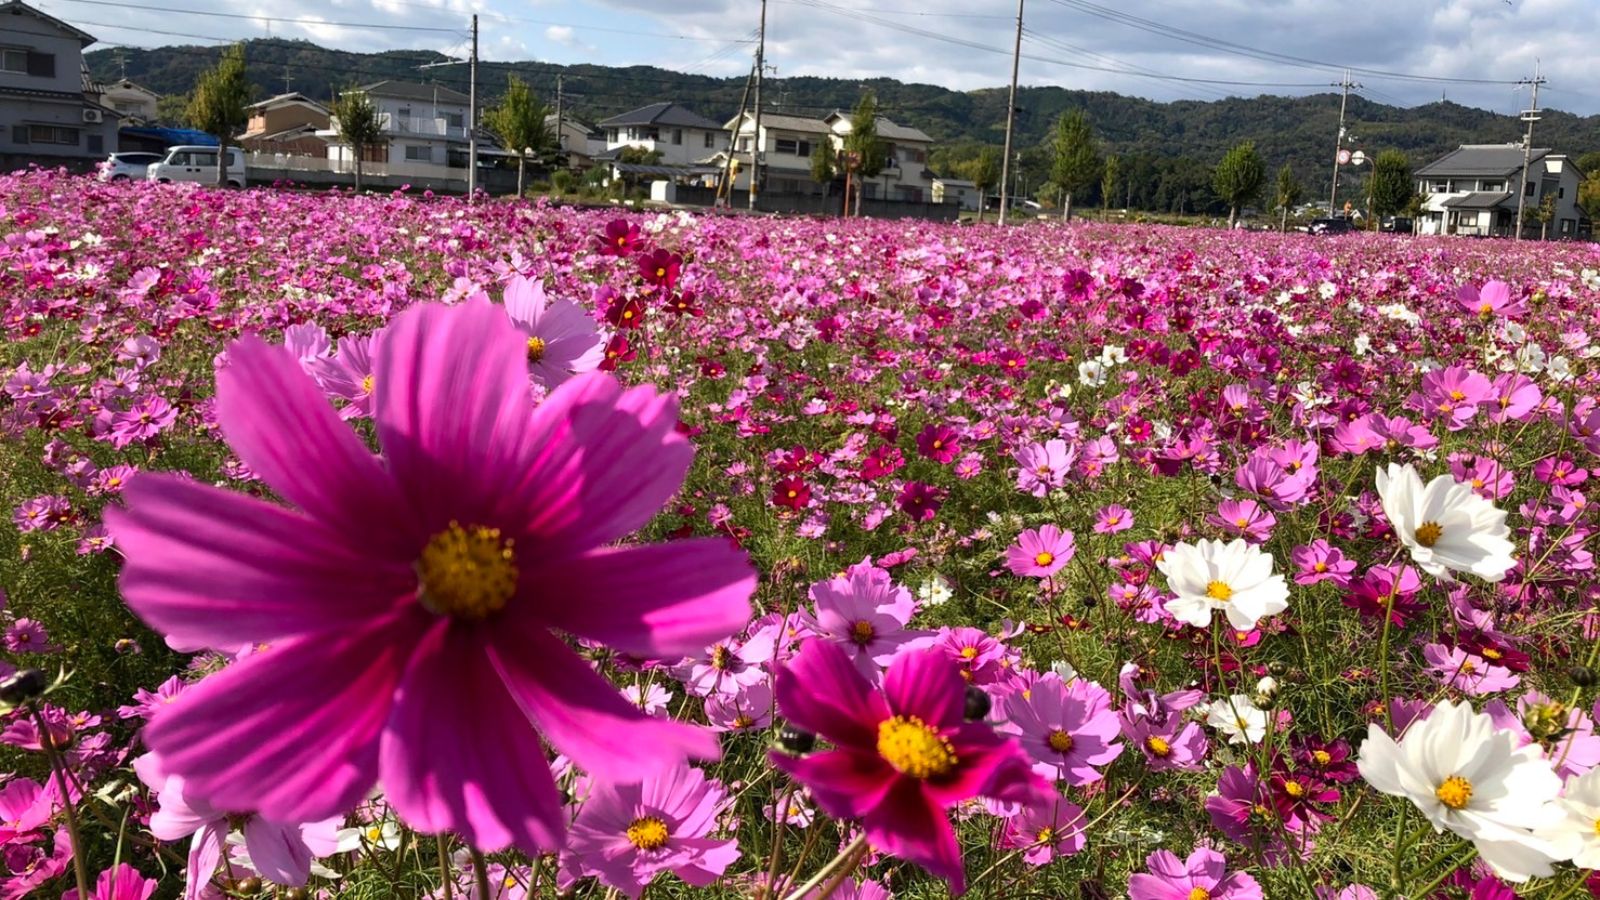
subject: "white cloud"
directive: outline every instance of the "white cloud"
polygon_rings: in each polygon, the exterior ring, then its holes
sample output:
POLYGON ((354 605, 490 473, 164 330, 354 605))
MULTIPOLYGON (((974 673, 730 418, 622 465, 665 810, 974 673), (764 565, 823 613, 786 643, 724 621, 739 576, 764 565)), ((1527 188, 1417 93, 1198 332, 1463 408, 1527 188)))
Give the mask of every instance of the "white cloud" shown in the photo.
POLYGON ((572 46, 575 42, 575 33, 573 27, 552 25, 547 27, 544 32, 547 41, 564 46, 572 46))

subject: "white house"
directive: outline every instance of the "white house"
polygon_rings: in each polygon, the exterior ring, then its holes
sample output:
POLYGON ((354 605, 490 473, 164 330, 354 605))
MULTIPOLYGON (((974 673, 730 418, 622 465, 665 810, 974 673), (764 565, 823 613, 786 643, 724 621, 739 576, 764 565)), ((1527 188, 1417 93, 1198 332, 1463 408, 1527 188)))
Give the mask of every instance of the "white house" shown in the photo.
POLYGON ((1425 198, 1418 229, 1425 234, 1454 234, 1488 236, 1510 236, 1515 230, 1518 191, 1524 191, 1524 236, 1536 238, 1542 233, 1538 214, 1547 197, 1554 199, 1554 213, 1545 233, 1551 238, 1569 238, 1589 233, 1589 221, 1577 203, 1579 186, 1584 177, 1570 158, 1546 149, 1532 149, 1525 189, 1523 185, 1524 149, 1520 143, 1465 145, 1416 171, 1417 191, 1425 198))
MULTIPOLYGON (((816 182, 811 176, 811 156, 818 146, 827 146, 831 152, 836 150, 835 136, 829 124, 821 119, 764 112, 761 118, 761 152, 763 185, 766 192, 786 194, 822 194, 825 186, 816 182)), ((737 130, 734 151, 739 167, 734 183, 734 190, 748 190, 751 154, 755 140, 754 112, 746 112, 727 121, 723 127, 725 132, 737 130)), ((712 162, 720 167, 726 163, 726 153, 716 155, 712 162)))
POLYGON ((979 206, 979 192, 973 181, 950 178, 934 178, 931 192, 933 203, 959 203, 963 210, 977 210, 979 206))
MULTIPOLYGON (((863 189, 866 199, 883 198, 902 201, 927 202, 932 198, 934 176, 927 163, 934 139, 917 128, 900 125, 880 116, 876 121, 876 129, 879 139, 887 145, 886 165, 880 174, 866 181, 863 189)), ((823 119, 833 133, 836 146, 842 146, 844 139, 851 131, 850 113, 835 111, 823 119)))
POLYGON ((60 164, 74 159, 82 166, 117 150, 117 132, 120 114, 100 104, 100 88, 91 82, 83 62, 82 50, 97 41, 92 35, 18 0, 0 3, 0 164, 0 168, 10 169, 32 159, 60 164))
POLYGON ((158 94, 133 82, 125 77, 115 82, 104 85, 100 101, 104 106, 121 114, 125 120, 125 124, 138 125, 154 121, 157 115, 158 94))
POLYGON ((557 136, 558 145, 567 155, 568 166, 575 169, 586 169, 594 165, 594 158, 607 150, 605 132, 563 112, 559 124, 556 115, 552 113, 546 117, 546 127, 557 136))
POLYGON ((622 149, 631 148, 660 153, 658 165, 674 167, 689 167, 725 148, 727 136, 718 124, 675 102, 667 101, 652 104, 599 122, 598 126, 605 134, 606 150, 597 157, 606 161, 615 160, 622 149))
MULTIPOLYGON (((442 85, 404 82, 390 80, 357 87, 354 91, 366 94, 376 107, 386 145, 368 149, 365 155, 369 161, 431 164, 440 166, 465 167, 468 142, 467 127, 469 96, 442 85)), ((342 161, 350 160, 351 148, 338 142, 337 120, 334 116, 326 130, 317 132, 318 136, 329 138, 328 159, 342 161)))

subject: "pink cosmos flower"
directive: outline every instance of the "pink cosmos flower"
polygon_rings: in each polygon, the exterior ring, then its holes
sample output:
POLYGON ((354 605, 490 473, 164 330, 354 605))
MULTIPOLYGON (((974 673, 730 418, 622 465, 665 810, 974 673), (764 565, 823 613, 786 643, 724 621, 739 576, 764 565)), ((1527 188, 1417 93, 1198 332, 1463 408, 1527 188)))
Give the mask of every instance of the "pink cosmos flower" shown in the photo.
MULTIPOLYGON (((163 842, 193 836, 187 860, 185 900, 198 900, 225 856, 225 842, 233 824, 229 814, 209 804, 187 788, 184 778, 167 772, 160 757, 150 752, 134 760, 133 767, 140 780, 156 794, 159 808, 150 821, 151 833, 163 842)), ((337 831, 344 817, 336 816, 304 825, 275 823, 253 814, 243 822, 244 845, 252 863, 264 878, 289 887, 305 886, 313 859, 333 854, 337 848, 337 831)))
POLYGON ((706 719, 712 730, 745 732, 767 728, 772 723, 773 691, 767 681, 740 688, 736 693, 716 693, 707 698, 705 705, 706 719))
POLYGON ((1462 285, 1457 292, 1457 301, 1467 311, 1486 321, 1497 315, 1507 318, 1518 318, 1527 313, 1526 303, 1520 299, 1512 302, 1509 285, 1499 280, 1490 280, 1483 285, 1481 289, 1473 285, 1462 285))
POLYGON ((915 438, 919 455, 943 464, 948 464, 959 455, 961 448, 960 434, 948 425, 934 425, 930 424, 915 438))
POLYGON ((25 777, 14 777, 0 787, 0 846, 34 839, 37 830, 49 822, 59 808, 60 793, 55 780, 50 778, 48 787, 25 777))
POLYGON ((1065 685, 1057 673, 1043 673, 1029 688, 1008 694, 1001 705, 1007 720, 1000 730, 1017 736, 1022 747, 1034 761, 1033 770, 1042 776, 1071 785, 1084 785, 1100 780, 1102 774, 1098 769, 1109 764, 1122 752, 1123 745, 1115 742, 1120 730, 1117 714, 1111 709, 1109 693, 1098 685, 1078 678, 1065 685))
POLYGON ((862 674, 876 682, 882 670, 910 642, 926 637, 925 632, 907 631, 906 626, 916 611, 916 600, 907 589, 894 583, 888 572, 871 564, 870 558, 849 568, 844 575, 810 585, 809 596, 813 603, 813 614, 805 623, 816 635, 838 643, 850 657, 862 674))
POLYGON ((1559 777, 1565 781, 1582 775, 1600 764, 1600 735, 1595 735, 1593 719, 1580 708, 1567 709, 1564 705, 1537 691, 1528 691, 1517 699, 1515 709, 1510 709, 1502 699, 1490 700, 1483 708, 1484 713, 1489 715, 1498 729, 1511 731, 1519 735, 1518 746, 1524 746, 1535 741, 1529 730, 1529 722, 1538 726, 1545 741, 1546 755, 1559 777))
POLYGON ((1019 448, 1012 454, 1019 466, 1016 485, 1019 491, 1043 498, 1052 490, 1062 487, 1070 474, 1077 455, 1076 449, 1061 439, 1052 439, 1043 443, 1032 443, 1019 448))
POLYGON ((672 673, 681 680, 688 691, 697 696, 709 696, 720 693, 730 694, 765 680, 768 676, 763 667, 772 657, 774 647, 770 640, 746 639, 731 637, 714 644, 683 660, 672 673))
POLYGON ((1123 506, 1116 504, 1110 504, 1100 509, 1096 515, 1096 521, 1092 530, 1099 534, 1109 534, 1129 530, 1134 525, 1134 517, 1132 512, 1123 506))
POLYGON ((980 629, 971 627, 947 627, 939 630, 929 645, 946 655, 960 667, 963 678, 974 685, 983 686, 999 682, 1006 673, 1008 664, 1007 649, 1005 645, 980 629))
POLYGON ((1195 722, 1186 722, 1179 716, 1134 715, 1125 710, 1120 717, 1121 730, 1124 737, 1144 755, 1146 763, 1152 771, 1180 770, 1197 771, 1203 768, 1202 762, 1208 750, 1208 741, 1201 726, 1195 722))
POLYGON ((1418 598, 1423 586, 1419 572, 1409 565, 1381 565, 1372 567, 1358 579, 1347 583, 1347 592, 1342 599, 1343 605, 1356 610, 1364 616, 1381 620, 1387 615, 1396 626, 1403 627, 1412 618, 1427 610, 1427 603, 1418 598))
POLYGON ((334 347, 326 330, 319 324, 311 322, 288 326, 284 331, 284 345, 304 367, 316 359, 328 356, 334 347))
POLYGON ((1483 657, 1469 652, 1461 646, 1450 647, 1439 643, 1429 643, 1423 647, 1423 656, 1427 664, 1427 671, 1442 683, 1471 696, 1481 696, 1515 688, 1520 682, 1520 677, 1506 667, 1492 664, 1483 657))
POLYGON ((1019 814, 1008 819, 1000 840, 1000 847, 1007 849, 1023 849, 1023 862, 1033 866, 1043 866, 1058 856, 1067 857, 1080 852, 1086 845, 1085 827, 1089 819, 1081 808, 1063 799, 1058 799, 1047 803, 1027 806, 1019 814))
POLYGON ((176 422, 178 411, 163 397, 152 394, 134 401, 126 410, 113 414, 107 433, 113 446, 120 449, 133 443, 151 440, 169 428, 176 422))
POLYGON ((1487 377, 1463 366, 1457 365, 1425 373, 1422 377, 1420 392, 1412 395, 1409 402, 1431 420, 1443 421, 1450 432, 1463 429, 1478 411, 1479 406, 1494 396, 1493 386, 1487 377))
POLYGON ((567 846, 561 853, 560 885, 564 891, 580 878, 592 877, 634 899, 660 874, 669 871, 694 887, 709 887, 740 857, 737 839, 713 837, 719 815, 732 804, 719 782, 708 780, 700 769, 682 765, 631 785, 599 784, 587 798, 572 825, 567 846))
POLYGON ((1525 375, 1517 372, 1505 372, 1496 377, 1493 383, 1493 393, 1483 401, 1482 406, 1490 422, 1497 424, 1515 421, 1524 421, 1540 404, 1544 397, 1538 385, 1525 375))
POLYGON ((506 313, 524 335, 528 365, 532 377, 547 388, 554 388, 572 376, 597 369, 605 357, 606 338, 599 332, 593 319, 573 301, 565 299, 548 301, 541 283, 517 275, 507 283, 504 293, 504 306, 506 313))
POLYGON ((43 887, 66 872, 73 857, 73 845, 64 825, 54 833, 48 854, 41 847, 31 846, 16 847, 6 854, 4 861, 6 867, 13 875, 0 883, 0 900, 31 900, 41 896, 43 887))
POLYGON ((381 332, 369 335, 348 335, 338 340, 336 356, 314 359, 307 366, 317 382, 330 398, 345 400, 339 415, 345 419, 366 418, 372 415, 376 380, 375 369, 376 346, 380 340, 381 332))
POLYGON ((977 796, 1008 802, 1049 803, 1055 795, 1044 781, 1031 773, 1026 756, 1014 740, 1002 737, 986 724, 963 720, 966 683, 956 665, 937 652, 910 650, 894 659, 881 690, 873 688, 835 643, 811 639, 777 676, 778 708, 794 726, 819 735, 833 744, 833 749, 797 758, 773 751, 771 762, 810 789, 817 804, 835 817, 860 819, 871 846, 920 865, 949 882, 954 893, 964 891, 965 879, 956 836, 944 810, 977 796))
POLYGON ((568 381, 532 411, 523 341, 502 312, 478 300, 455 306, 419 305, 395 318, 379 347, 374 410, 381 461, 342 422, 288 352, 248 338, 232 345, 232 364, 218 375, 217 419, 232 448, 291 508, 164 474, 143 473, 128 487, 126 509, 107 509, 108 524, 127 557, 119 582, 129 605, 175 646, 187 648, 270 645, 197 684, 147 725, 143 737, 190 794, 224 810, 254 810, 273 822, 307 822, 348 811, 381 779, 389 802, 406 823, 423 832, 455 831, 480 849, 548 850, 562 845, 566 821, 549 769, 537 763, 543 738, 599 780, 638 779, 719 752, 712 732, 644 715, 553 633, 556 629, 634 655, 658 658, 690 653, 746 623, 754 578, 745 556, 719 537, 652 546, 609 547, 645 524, 682 483, 693 451, 676 430, 672 400, 645 386, 624 392, 609 376, 590 374, 568 381))
POLYGON ((1357 566, 1355 561, 1346 557, 1339 549, 1323 539, 1318 539, 1309 544, 1296 547, 1291 552, 1291 560, 1297 571, 1294 577, 1295 584, 1309 585, 1328 580, 1341 587, 1348 585, 1352 574, 1357 566))
POLYGON ((178 676, 172 676, 164 682, 153 692, 141 688, 136 690, 134 696, 134 704, 122 706, 118 710, 118 716, 123 719, 139 718, 148 719, 174 701, 187 689, 188 683, 178 676))
POLYGON ((1273 529, 1276 525, 1276 518, 1267 508, 1253 500, 1230 500, 1223 500, 1207 521, 1223 530, 1225 534, 1241 536, 1252 543, 1260 543, 1270 538, 1273 529))
POLYGON ((1202 896, 1211 900, 1264 900, 1261 886, 1246 872, 1228 873, 1226 857, 1214 850, 1202 847, 1196 849, 1183 861, 1167 850, 1156 851, 1146 859, 1149 872, 1131 875, 1128 888, 1130 900, 1193 900, 1202 896))
POLYGON ((942 505, 944 497, 943 491, 931 485, 915 481, 907 483, 900 492, 896 499, 897 504, 902 511, 916 523, 933 519, 942 505))
MULTIPOLYGON (((88 898, 81 898, 81 900, 148 900, 159 886, 155 879, 145 877, 134 868, 124 863, 120 863, 100 873, 88 898)), ((62 900, 80 900, 78 891, 75 887, 62 894, 62 900)))
POLYGON ((1022 532, 1006 552, 1007 565, 1013 573, 1019 576, 1045 578, 1051 577, 1067 565, 1075 555, 1075 539, 1071 531, 1066 531, 1053 524, 1046 524, 1037 529, 1029 529, 1022 532))

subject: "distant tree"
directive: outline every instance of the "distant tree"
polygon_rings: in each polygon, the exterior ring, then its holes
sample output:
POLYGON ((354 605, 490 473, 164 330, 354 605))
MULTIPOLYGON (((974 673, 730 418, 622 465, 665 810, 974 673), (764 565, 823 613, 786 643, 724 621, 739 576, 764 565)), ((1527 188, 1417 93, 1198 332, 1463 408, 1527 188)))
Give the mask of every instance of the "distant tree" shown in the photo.
POLYGON ((1246 140, 1228 151, 1214 171, 1212 182, 1217 195, 1229 208, 1228 226, 1230 230, 1236 223, 1240 209, 1259 196, 1265 181, 1264 163, 1255 148, 1254 142, 1246 140))
POLYGON ((848 163, 846 204, 849 204, 849 186, 853 179, 856 194, 856 211, 859 215, 864 182, 880 174, 887 164, 887 144, 879 137, 877 129, 878 106, 875 94, 868 90, 861 97, 852 113, 850 131, 844 139, 844 154, 848 163))
POLYGON ((814 148, 810 157, 810 173, 813 180, 825 187, 831 184, 835 178, 834 149, 830 141, 825 138, 814 148))
POLYGON ((1540 240, 1548 239, 1548 226, 1556 218, 1557 197, 1553 194, 1547 193, 1536 208, 1529 210, 1528 215, 1534 221, 1540 224, 1541 230, 1540 240))
POLYGON ((1405 210, 1415 192, 1410 162, 1405 153, 1397 150, 1386 150, 1378 154, 1374 162, 1369 189, 1371 199, 1370 210, 1375 222, 1384 217, 1398 215, 1405 210))
POLYGON ((187 92, 180 94, 164 94, 158 98, 156 109, 155 124, 171 127, 186 127, 191 125, 188 116, 188 109, 191 97, 187 92))
POLYGON ((978 220, 981 222, 986 205, 988 192, 994 189, 1000 179, 1001 171, 1000 151, 991 146, 985 146, 976 158, 967 163, 966 175, 973 183, 979 194, 978 220))
POLYGON ((1296 177, 1290 164, 1285 164, 1278 172, 1274 196, 1274 204, 1280 212, 1280 230, 1287 232, 1287 219, 1294 206, 1300 202, 1303 194, 1303 187, 1296 177))
POLYGON ((1051 179, 1063 194, 1063 221, 1070 220, 1073 194, 1082 192, 1101 177, 1103 164, 1095 144, 1093 131, 1083 110, 1073 110, 1058 117, 1052 141, 1053 159, 1051 169, 1051 179))
POLYGON ((1119 157, 1113 154, 1106 158, 1101 179, 1101 193, 1103 213, 1108 214, 1113 203, 1119 180, 1121 165, 1119 157))
POLYGON ((337 129, 340 140, 351 147, 355 168, 355 190, 360 192, 364 158, 367 148, 382 142, 382 127, 377 107, 366 93, 352 88, 341 92, 333 102, 331 112, 337 123, 337 129))
POLYGON ((225 50, 217 64, 201 74, 187 107, 187 117, 193 126, 216 136, 219 141, 216 183, 220 188, 227 185, 227 153, 233 134, 247 123, 246 106, 251 98, 252 86, 245 76, 244 46, 236 43, 225 50))
POLYGON ((517 155, 517 191, 519 198, 523 194, 527 157, 530 152, 541 155, 550 150, 554 144, 553 135, 546 121, 550 111, 533 93, 525 81, 512 74, 508 78, 507 89, 499 104, 484 113, 484 124, 506 147, 517 155))
POLYGON ((1589 215, 1591 219, 1600 220, 1600 173, 1590 174, 1580 187, 1578 197, 1578 205, 1589 215))
POLYGON ((1590 176, 1600 174, 1600 151, 1593 151, 1581 155, 1577 158, 1576 163, 1579 169, 1586 176, 1590 176))

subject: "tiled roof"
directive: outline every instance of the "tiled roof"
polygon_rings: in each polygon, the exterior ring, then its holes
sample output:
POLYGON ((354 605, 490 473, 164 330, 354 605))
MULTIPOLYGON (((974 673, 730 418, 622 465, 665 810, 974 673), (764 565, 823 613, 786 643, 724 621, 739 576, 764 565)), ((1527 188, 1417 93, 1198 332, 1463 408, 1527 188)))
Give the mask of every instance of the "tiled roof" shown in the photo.
MULTIPOLYGON (((1465 145, 1437 160, 1419 169, 1416 174, 1423 177, 1474 177, 1508 175, 1522 168, 1524 151, 1520 144, 1496 144, 1492 145, 1465 145)), ((1533 149, 1530 159, 1536 161, 1550 153, 1550 149, 1533 149)))
POLYGON ((721 130, 721 125, 698 114, 675 102, 668 101, 651 104, 599 122, 598 125, 603 128, 634 125, 650 125, 697 128, 709 130, 721 130))

